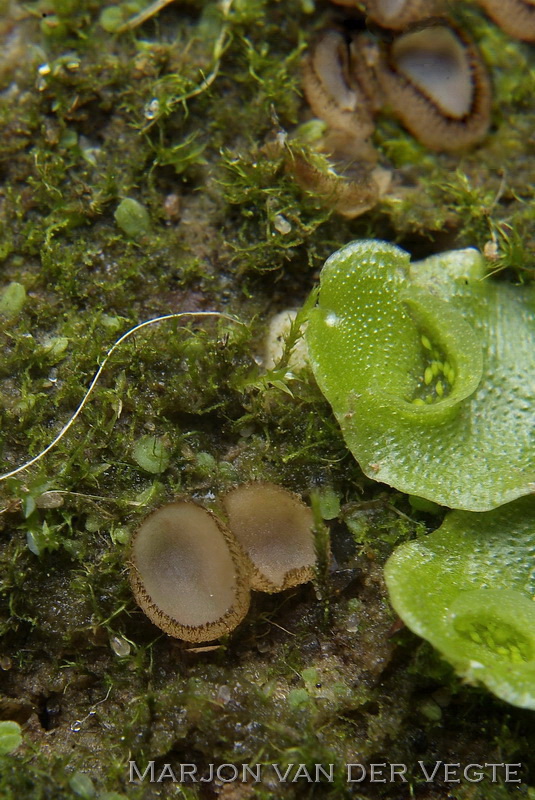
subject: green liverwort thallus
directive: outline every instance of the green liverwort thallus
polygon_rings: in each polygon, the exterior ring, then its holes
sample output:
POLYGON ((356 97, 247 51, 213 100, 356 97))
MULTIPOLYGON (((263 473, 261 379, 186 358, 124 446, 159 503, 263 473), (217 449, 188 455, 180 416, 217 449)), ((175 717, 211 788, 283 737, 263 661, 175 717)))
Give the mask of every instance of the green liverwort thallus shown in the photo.
POLYGON ((339 422, 349 448, 367 475, 398 489, 459 510, 448 514, 440 530, 397 548, 386 565, 385 575, 393 606, 407 625, 436 646, 466 680, 483 683, 503 700, 535 710, 535 616, 533 566, 535 543, 535 497, 523 497, 535 489, 535 289, 513 286, 485 277, 484 261, 476 250, 451 251, 411 265, 407 252, 381 241, 352 242, 330 257, 322 270, 318 306, 311 311, 306 335, 313 371, 339 422))
POLYGON ((474 249, 449 252, 410 265, 409 254, 394 245, 379 241, 354 241, 329 257, 322 271, 318 306, 311 312, 306 336, 312 367, 320 388, 330 402, 348 446, 367 476, 404 491, 456 509, 486 511, 533 491, 535 483, 534 431, 535 427, 535 292, 532 287, 511 286, 485 277, 483 257, 474 249))

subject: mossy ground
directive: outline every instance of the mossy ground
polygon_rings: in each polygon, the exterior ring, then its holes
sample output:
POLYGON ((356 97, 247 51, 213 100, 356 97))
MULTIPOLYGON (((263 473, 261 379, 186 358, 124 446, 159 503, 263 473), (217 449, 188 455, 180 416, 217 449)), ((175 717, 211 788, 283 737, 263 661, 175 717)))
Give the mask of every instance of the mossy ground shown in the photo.
POLYGON ((524 762, 518 796, 533 797, 533 716, 500 703, 478 689, 462 686, 426 645, 405 632, 396 634, 382 579, 382 564, 395 544, 422 526, 436 528, 442 517, 413 509, 405 497, 366 480, 346 449, 326 403, 306 372, 290 379, 283 368, 265 376, 258 364, 267 315, 306 300, 324 258, 348 240, 368 235, 397 241, 418 256, 458 246, 486 247, 490 269, 515 282, 532 280, 534 240, 533 50, 509 39, 464 2, 455 9, 459 19, 477 38, 492 72, 495 96, 492 131, 482 146, 462 157, 430 154, 384 114, 375 133, 383 164, 394 168, 394 191, 377 208, 353 222, 342 221, 300 191, 286 167, 287 133, 308 116, 300 91, 299 59, 307 42, 337 10, 296 0, 236 0, 232 3, 175 2, 139 27, 122 33, 115 29, 141 9, 134 1, 111 7, 92 0, 42 0, 28 7, 2 2, 0 75, 2 125, 0 210, 2 289, 15 281, 27 291, 23 306, 3 316, 0 370, 2 463, 6 472, 41 451, 74 411, 106 350, 128 327, 161 314, 214 309, 237 315, 246 326, 222 320, 167 321, 142 331, 116 351, 84 412, 56 448, 33 468, 3 483, 0 521, 2 717, 24 723, 23 747, 2 759, 1 798, 105 797, 108 791, 131 797, 344 797, 503 798, 513 790, 501 785, 423 783, 346 785, 340 772, 334 784, 216 785, 128 784, 128 761, 166 763, 261 763, 432 762, 524 762), (149 509, 180 494, 206 502, 235 483, 255 479, 273 480, 309 497, 338 498, 342 510, 330 525, 335 561, 315 585, 271 597, 256 596, 245 624, 215 651, 198 653, 158 632, 134 605, 124 570, 129 534, 149 509), (148 210, 148 220, 132 239, 113 215, 126 196, 148 210), (168 468, 142 469, 134 447, 155 440, 168 468))

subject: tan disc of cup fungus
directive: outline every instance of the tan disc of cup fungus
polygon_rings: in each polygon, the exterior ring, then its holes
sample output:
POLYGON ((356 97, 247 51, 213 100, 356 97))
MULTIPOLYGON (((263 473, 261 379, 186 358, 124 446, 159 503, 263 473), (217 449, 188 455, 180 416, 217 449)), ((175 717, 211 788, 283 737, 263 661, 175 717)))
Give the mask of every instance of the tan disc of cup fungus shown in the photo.
POLYGON ((488 75, 476 49, 461 32, 441 22, 434 21, 429 25, 397 36, 384 52, 376 68, 377 79, 389 105, 407 128, 424 144, 431 149, 453 151, 469 147, 482 139, 486 133, 490 122, 491 89, 488 75))
POLYGON ((251 588, 270 593, 278 592, 313 579, 316 560, 312 512, 296 495, 274 484, 258 482, 240 486, 228 493, 223 499, 229 527, 247 556, 251 570, 251 588))
POLYGON ((250 595, 247 568, 244 557, 232 536, 213 514, 192 502, 174 502, 159 508, 146 518, 137 531, 132 541, 130 559, 130 580, 136 601, 151 620, 166 633, 190 642, 201 642, 213 640, 233 630, 243 619, 248 611, 250 595))

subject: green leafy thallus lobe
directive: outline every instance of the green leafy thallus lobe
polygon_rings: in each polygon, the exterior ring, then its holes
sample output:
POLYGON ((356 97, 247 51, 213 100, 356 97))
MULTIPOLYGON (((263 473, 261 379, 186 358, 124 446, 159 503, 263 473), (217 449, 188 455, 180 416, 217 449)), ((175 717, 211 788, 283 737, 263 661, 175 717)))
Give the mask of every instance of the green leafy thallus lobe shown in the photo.
POLYGON ((410 265, 408 253, 393 245, 375 241, 359 241, 348 244, 328 259, 322 271, 318 306, 311 313, 306 334, 312 365, 318 384, 331 404, 350 450, 367 476, 450 507, 478 511, 491 509, 533 491, 535 480, 533 448, 535 424, 534 402, 535 296, 532 288, 508 286, 485 278, 483 259, 476 250, 453 251, 410 265))

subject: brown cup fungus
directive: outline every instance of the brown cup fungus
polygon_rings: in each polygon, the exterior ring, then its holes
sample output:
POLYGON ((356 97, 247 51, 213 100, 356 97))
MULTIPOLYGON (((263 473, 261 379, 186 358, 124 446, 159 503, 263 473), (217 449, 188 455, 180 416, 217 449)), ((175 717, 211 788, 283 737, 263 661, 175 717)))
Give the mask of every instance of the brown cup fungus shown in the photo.
POLYGON ((479 4, 483 7, 488 14, 505 32, 514 37, 524 41, 535 42, 535 4, 534 0, 478 0, 479 4))
MULTIPOLYGON (((372 208, 390 189, 391 173, 377 166, 377 154, 369 140, 374 130, 376 114, 385 108, 390 109, 419 141, 432 150, 456 152, 473 146, 486 136, 490 123, 491 101, 490 79, 477 48, 446 16, 450 0, 332 0, 349 11, 347 32, 330 30, 320 35, 304 60, 303 88, 312 111, 329 126, 315 150, 327 159, 327 163, 315 165, 313 157, 295 155, 290 168, 299 184, 322 203, 347 218, 353 218, 372 208), (363 13, 375 35, 351 33, 351 19, 363 13)), ((528 42, 535 42, 535 0, 475 0, 506 33, 528 42)))
POLYGON ((353 43, 351 39, 338 31, 331 30, 325 32, 320 36, 303 63, 303 88, 310 106, 315 115, 327 122, 330 128, 344 134, 349 148, 361 142, 372 134, 374 129, 373 117, 367 99, 358 82, 353 43))
POLYGON ((271 483, 252 483, 238 487, 227 494, 223 500, 229 526, 248 559, 251 573, 251 588, 270 593, 278 592, 313 579, 316 560, 312 513, 295 494, 271 483))
POLYGON ((408 129, 429 149, 455 151, 475 144, 484 137, 489 126, 491 95, 489 78, 477 50, 461 33, 442 21, 433 21, 428 25, 399 35, 384 51, 375 68, 377 80, 388 104, 408 129))
POLYGON ((344 217, 353 218, 369 210, 390 190, 391 173, 377 165, 378 155, 370 141, 377 112, 387 105, 415 137, 430 149, 455 152, 472 146, 485 137, 490 123, 491 90, 489 77, 475 45, 446 19, 428 16, 442 8, 442 2, 418 2, 414 0, 369 0, 367 9, 371 19, 394 30, 405 29, 382 44, 367 34, 347 34, 334 30, 325 31, 318 38, 303 61, 303 88, 312 111, 329 126, 314 145, 316 155, 294 148, 288 167, 302 188, 344 217))
POLYGON ((353 219, 374 207, 390 186, 391 175, 388 171, 379 167, 371 167, 367 164, 359 161, 349 164, 324 157, 316 161, 295 151, 288 167, 301 189, 313 196, 320 203, 348 219, 353 219))
POLYGON ((233 630, 246 615, 249 605, 249 582, 245 560, 233 537, 212 513, 192 502, 175 502, 163 506, 147 517, 136 532, 131 546, 130 581, 137 602, 148 617, 166 633, 190 642, 201 642, 213 640, 233 630))
POLYGON ((377 153, 368 140, 374 129, 374 106, 368 94, 367 75, 362 58, 357 55, 356 39, 331 29, 321 35, 303 61, 303 88, 312 111, 328 125, 327 133, 313 145, 318 155, 305 155, 295 148, 287 166, 303 189, 343 216, 353 218, 372 208, 389 187, 391 174, 377 166, 377 153))

